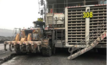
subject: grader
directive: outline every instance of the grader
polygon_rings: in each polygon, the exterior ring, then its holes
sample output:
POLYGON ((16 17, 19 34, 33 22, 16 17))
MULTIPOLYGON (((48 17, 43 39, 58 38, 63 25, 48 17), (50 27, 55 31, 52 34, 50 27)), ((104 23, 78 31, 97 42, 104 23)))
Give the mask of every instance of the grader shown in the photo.
POLYGON ((44 31, 44 27, 45 23, 43 22, 37 21, 32 23, 36 24, 35 25, 35 27, 34 28, 24 29, 21 30, 20 33, 16 34, 14 41, 5 41, 4 44, 4 49, 7 51, 6 47, 8 43, 9 47, 10 52, 11 51, 15 51, 17 54, 26 53, 33 53, 40 52, 45 56, 51 56, 51 49, 52 49, 49 42, 49 38, 45 38, 45 34, 43 33, 44 31))

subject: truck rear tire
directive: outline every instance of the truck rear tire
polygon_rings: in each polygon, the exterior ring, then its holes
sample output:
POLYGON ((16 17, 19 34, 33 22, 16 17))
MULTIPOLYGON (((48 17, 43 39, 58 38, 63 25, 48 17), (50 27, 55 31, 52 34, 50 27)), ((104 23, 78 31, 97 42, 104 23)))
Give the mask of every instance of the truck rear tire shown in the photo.
POLYGON ((50 57, 52 55, 52 51, 50 47, 48 48, 42 48, 42 55, 45 56, 50 57))
POLYGON ((21 54, 20 47, 20 45, 16 45, 15 48, 16 55, 17 54, 21 54))

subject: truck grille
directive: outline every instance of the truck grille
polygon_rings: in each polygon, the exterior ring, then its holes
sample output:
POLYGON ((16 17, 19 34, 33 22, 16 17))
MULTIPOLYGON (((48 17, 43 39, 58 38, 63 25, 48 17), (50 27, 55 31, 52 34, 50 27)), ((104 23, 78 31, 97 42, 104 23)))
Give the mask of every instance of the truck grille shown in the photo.
MULTIPOLYGON (((65 18, 66 22, 65 20, 65 25, 66 33, 65 31, 66 35, 66 43, 68 43, 70 45, 86 45, 86 41, 88 42, 89 40, 89 43, 93 42, 94 40, 98 38, 98 36, 106 30, 106 24, 107 26, 106 21, 107 23, 106 19, 106 15, 107 17, 106 12, 106 5, 97 5, 99 6, 92 5, 88 5, 90 6, 74 7, 76 8, 70 7, 69 7, 65 9, 65 13, 67 17, 65 18), (83 18, 83 12, 86 12, 87 10, 87 8, 89 8, 88 11, 93 12, 93 17, 87 20, 86 18, 83 18), (89 29, 86 25, 87 24, 88 24, 87 22, 89 22, 89 29), (85 30, 89 30, 89 36, 87 37, 88 32, 85 30), (85 38, 86 37, 88 38, 85 38)), ((106 42, 106 37, 104 40, 99 43, 101 43, 105 44, 106 42)))
MULTIPOLYGON (((91 41, 95 40, 98 36, 106 30, 106 21, 107 23, 106 19, 106 15, 107 17, 106 12, 106 5, 101 5, 103 6, 94 6, 90 7, 90 12, 91 10, 93 12, 93 16, 94 17, 90 18, 90 41, 91 41)), ((106 37, 105 39, 100 42, 102 43, 106 43, 106 37)))
POLYGON ((85 12, 85 7, 82 7, 78 8, 68 8, 68 25, 67 23, 68 31, 68 42, 70 45, 73 44, 71 45, 76 44, 80 45, 83 44, 81 45, 85 44, 80 41, 86 40, 85 39, 85 18, 83 18, 83 12, 85 12), (81 42, 81 43, 80 44, 80 42, 81 42))

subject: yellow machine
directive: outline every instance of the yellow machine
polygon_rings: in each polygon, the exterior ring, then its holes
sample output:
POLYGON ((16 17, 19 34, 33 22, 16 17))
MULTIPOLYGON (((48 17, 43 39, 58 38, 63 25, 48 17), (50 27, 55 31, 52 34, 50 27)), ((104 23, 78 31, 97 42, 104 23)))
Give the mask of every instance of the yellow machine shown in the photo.
POLYGON ((23 29, 19 32, 21 33, 16 34, 16 36, 14 40, 15 41, 5 41, 4 45, 4 49, 7 50, 6 47, 7 43, 9 46, 9 50, 11 51, 15 50, 14 51, 19 54, 22 53, 31 53, 42 52, 43 55, 47 56, 51 56, 51 48, 49 44, 49 39, 47 38, 42 37, 44 36, 43 29, 44 24, 45 23, 36 21, 35 23, 34 21, 35 27, 36 28, 28 29, 23 29))

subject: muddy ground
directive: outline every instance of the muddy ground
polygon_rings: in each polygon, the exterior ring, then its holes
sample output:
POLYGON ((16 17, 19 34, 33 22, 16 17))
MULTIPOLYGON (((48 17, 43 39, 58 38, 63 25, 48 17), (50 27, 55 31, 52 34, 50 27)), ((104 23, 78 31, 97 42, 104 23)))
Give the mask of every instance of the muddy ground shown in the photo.
MULTIPOLYGON (((58 48, 56 54, 51 56, 52 57, 43 57, 40 53, 36 54, 27 54, 21 55, 14 57, 10 60, 2 64, 3 65, 106 65, 106 54, 104 53, 95 52, 91 51, 80 56, 73 60, 69 60, 66 58, 70 55, 69 54, 66 49, 64 49, 58 48)), ((3 47, 3 46, 1 43, 0 48, 0 59, 12 53, 8 52, 10 51, 4 52, 3 47)))

